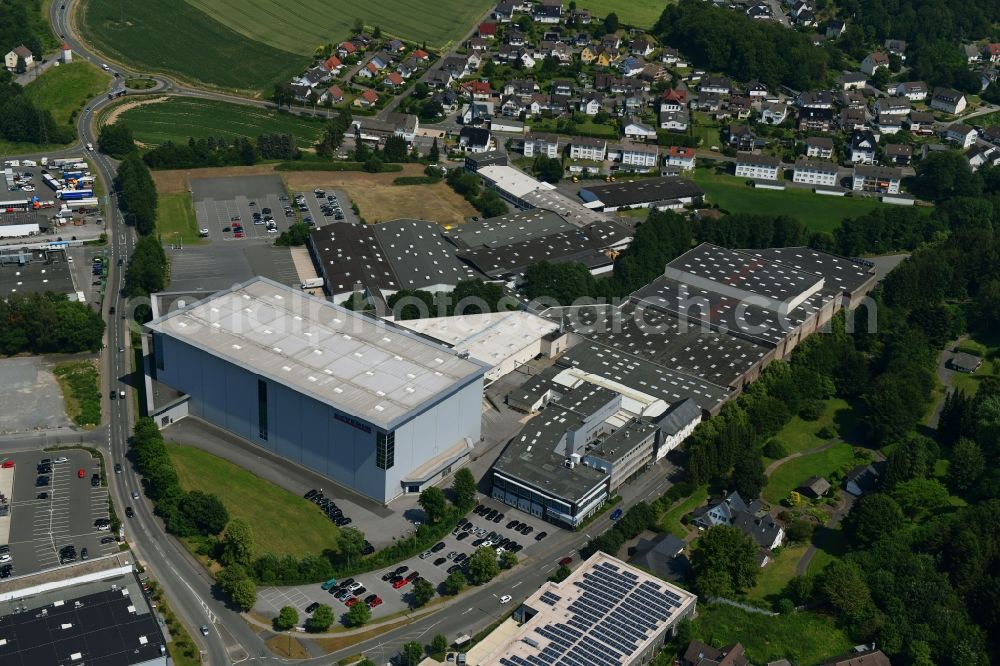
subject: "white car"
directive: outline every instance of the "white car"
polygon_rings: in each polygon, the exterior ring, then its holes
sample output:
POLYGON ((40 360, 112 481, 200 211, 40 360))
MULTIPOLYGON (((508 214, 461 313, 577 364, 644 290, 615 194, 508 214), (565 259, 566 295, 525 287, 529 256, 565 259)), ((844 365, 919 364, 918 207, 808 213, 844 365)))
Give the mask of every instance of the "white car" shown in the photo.
POLYGON ((199 229, 199 233, 200 237, 207 237, 211 234, 208 228, 201 228, 203 229, 199 229))
POLYGON ((347 589, 352 592, 354 592, 363 587, 362 583, 356 581, 350 585, 349 585, 347 589))
POLYGON ((430 551, 426 551, 422 553, 419 556, 420 559, 426 559, 432 556, 434 554, 430 551))
POLYGON ((131 495, 132 499, 136 500, 139 499, 140 496, 138 491, 132 491, 131 495))
POLYGON ((512 601, 512 597, 509 595, 504 595, 499 598, 500 604, 506 604, 512 601))
POLYGON ((0 563, 10 562, 12 559, 11 555, 7 553, 2 553, 4 554, 0 554, 0 563))
POLYGON ((54 458, 52 462, 57 464, 58 463, 63 463, 68 462, 68 458, 64 456, 59 456, 61 457, 54 458))

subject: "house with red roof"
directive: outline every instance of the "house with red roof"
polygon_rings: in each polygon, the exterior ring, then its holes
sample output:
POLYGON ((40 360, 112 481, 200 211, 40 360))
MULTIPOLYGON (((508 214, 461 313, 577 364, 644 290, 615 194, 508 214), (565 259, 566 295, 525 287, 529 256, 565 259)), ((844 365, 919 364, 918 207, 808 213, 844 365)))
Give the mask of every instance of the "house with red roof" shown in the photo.
POLYGON ((374 91, 370 89, 365 89, 355 101, 356 105, 366 108, 373 106, 378 102, 379 98, 378 94, 374 91))
POLYGON ((404 82, 403 77, 397 72, 391 72, 386 76, 385 80, 388 85, 394 88, 398 88, 402 86, 404 82))
POLYGON ((372 62, 368 62, 367 64, 358 71, 358 76, 365 78, 374 78, 380 69, 372 62))
POLYGON ((338 47, 337 52, 341 57, 345 57, 356 54, 358 49, 356 45, 352 42, 348 41, 345 41, 340 43, 338 47))
POLYGON ((343 102, 344 98, 343 92, 339 86, 333 85, 328 88, 320 98, 319 102, 324 103, 328 100, 333 104, 337 104, 343 102))
POLYGON ((665 90, 661 97, 660 106, 660 111, 673 112, 681 111, 686 108, 688 103, 688 96, 686 91, 678 89, 665 90))
POLYGON ((478 37, 489 39, 495 39, 497 32, 497 24, 493 22, 482 22, 478 28, 478 37))
POLYGON ((1000 62, 1000 43, 989 43, 986 48, 986 52, 989 62, 1000 62))
POLYGON ((429 60, 429 54, 423 50, 419 48, 412 52, 412 57, 419 59, 417 60, 425 61, 429 60))
POLYGON ((321 65, 324 70, 333 74, 337 74, 343 66, 341 60, 336 55, 332 55, 324 61, 321 65))
POLYGON ((695 166, 696 157, 694 148, 688 147, 670 146, 665 161, 665 165, 679 168, 683 170, 693 170, 695 166))
POLYGON ((489 100, 493 95, 493 91, 488 81, 468 81, 461 84, 460 91, 464 94, 472 97, 472 99, 484 101, 489 100))

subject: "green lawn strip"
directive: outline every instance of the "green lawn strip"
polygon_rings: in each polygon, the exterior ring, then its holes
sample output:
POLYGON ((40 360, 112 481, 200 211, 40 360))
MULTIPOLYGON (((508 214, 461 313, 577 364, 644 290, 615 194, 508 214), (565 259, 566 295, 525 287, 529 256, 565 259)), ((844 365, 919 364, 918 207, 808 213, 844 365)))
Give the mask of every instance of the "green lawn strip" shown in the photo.
POLYGON ((63 150, 66 148, 66 144, 39 144, 23 142, 12 142, 0 139, 0 155, 9 156, 15 156, 23 154, 41 154, 63 150))
POLYGON ((711 645, 722 646, 741 641, 750 660, 760 664, 779 659, 786 658, 797 664, 815 664, 831 656, 847 651, 853 644, 845 634, 835 626, 831 618, 810 612, 798 612, 787 615, 771 616, 748 612, 728 605, 699 603, 699 616, 694 622, 694 637, 711 645))
POLYGON ((796 576, 796 568, 803 555, 808 548, 808 544, 781 547, 776 554, 772 553, 771 561, 760 571, 756 586, 746 592, 746 596, 749 600, 772 602, 776 600, 789 581, 796 576))
POLYGON ((801 220, 809 230, 830 232, 839 226, 843 218, 860 216, 883 204, 873 197, 835 197, 816 194, 809 189, 789 188, 783 191, 756 189, 746 185, 746 179, 716 173, 710 168, 696 168, 692 179, 705 191, 706 201, 732 213, 759 213, 771 216, 786 215, 801 220))
POLYGON ((771 475, 763 493, 764 498, 775 505, 788 497, 789 493, 810 477, 815 476, 827 477, 834 471, 851 464, 855 459, 852 445, 838 441, 827 449, 787 461, 776 469, 771 475))
MULTIPOLYGON (((615 142, 618 138, 618 132, 616 128, 606 124, 599 124, 588 118, 585 122, 576 124, 573 134, 581 136, 587 136, 607 139, 615 142)), ((555 132, 559 131, 555 120, 542 118, 532 123, 532 130, 538 132, 555 132)))
POLYGON ((106 73, 89 63, 81 60, 50 68, 25 87, 25 95, 39 107, 49 110, 58 124, 70 124, 75 117, 74 112, 80 112, 87 102, 107 89, 109 77, 106 73))
POLYGON ((615 12, 621 23, 649 30, 656 23, 666 4, 671 4, 662 0, 580 0, 577 4, 578 9, 590 11, 595 19, 602 19, 610 13, 615 12))
POLYGON ((309 554, 316 555, 334 546, 338 530, 315 506, 301 497, 285 490, 228 461, 193 447, 168 443, 168 450, 182 487, 187 490, 199 490, 212 493, 220 497, 232 518, 242 518, 252 526, 257 553, 273 553, 279 556, 290 554, 300 557, 309 554))
POLYGON ((682 539, 686 536, 687 531, 681 522, 681 518, 685 515, 703 504, 708 500, 709 494, 707 486, 701 486, 686 499, 663 515, 659 522, 659 526, 665 531, 669 532, 682 539))
POLYGON ((836 421, 838 417, 843 418, 850 409, 848 403, 841 399, 832 399, 827 401, 825 410, 818 420, 808 421, 796 416, 791 419, 774 437, 783 444, 788 454, 806 451, 820 447, 828 441, 818 437, 816 433, 826 426, 836 421))
POLYGON ((118 119, 130 127, 136 140, 147 145, 159 145, 169 140, 175 143, 186 143, 191 136, 197 139, 212 137, 223 138, 229 141, 242 137, 256 138, 259 134, 288 133, 293 135, 298 146, 304 148, 312 146, 320 137, 325 127, 325 120, 316 118, 296 116, 290 113, 249 107, 242 105, 219 101, 186 97, 171 97, 167 101, 134 107, 122 113, 118 119))
POLYGON ((179 241, 189 245, 202 244, 205 239, 199 238, 196 218, 190 193, 159 194, 156 228, 162 242, 165 246, 179 241))
POLYGON ((101 421, 101 397, 99 385, 100 373, 93 361, 69 361, 57 365, 53 370, 64 396, 67 413, 76 425, 88 428, 98 425, 101 421))
MULTIPOLYGON (((311 61, 301 53, 291 53, 248 38, 234 31, 187 2, 121 2, 117 0, 89 0, 80 8, 78 25, 85 40, 109 56, 143 73, 161 72, 178 76, 183 79, 232 90, 252 96, 260 92, 268 93, 275 82, 288 80, 305 69, 311 61)), ((260 21, 261 30, 270 29, 276 22, 270 19, 260 21)), ((317 44, 303 42, 299 46, 311 53, 317 44)), ((288 20, 299 21, 296 17, 288 15, 288 20)), ((310 19, 308 24, 321 25, 310 19)))
POLYGON ((436 50, 463 38, 476 21, 494 4, 492 0, 438 0, 430 3, 410 2, 406 0, 380 0, 376 2, 361 3, 350 0, 296 0, 295 4, 283 0, 187 0, 192 5, 233 31, 255 41, 287 52, 311 55, 317 47, 331 42, 336 43, 349 37, 354 21, 360 18, 368 27, 379 26, 384 36, 392 35, 421 44, 436 50))

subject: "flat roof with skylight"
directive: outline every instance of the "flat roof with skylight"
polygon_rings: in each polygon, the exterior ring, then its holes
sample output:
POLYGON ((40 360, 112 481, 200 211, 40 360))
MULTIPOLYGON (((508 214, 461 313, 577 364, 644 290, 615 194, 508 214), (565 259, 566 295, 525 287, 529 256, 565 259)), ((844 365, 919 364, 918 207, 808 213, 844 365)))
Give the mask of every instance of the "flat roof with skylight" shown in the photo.
POLYGON ((264 278, 256 278, 189 306, 169 313, 146 325, 155 333, 173 338, 387 429, 393 427, 435 399, 473 381, 485 373, 484 365, 460 357, 450 350, 397 327, 364 316, 264 278))

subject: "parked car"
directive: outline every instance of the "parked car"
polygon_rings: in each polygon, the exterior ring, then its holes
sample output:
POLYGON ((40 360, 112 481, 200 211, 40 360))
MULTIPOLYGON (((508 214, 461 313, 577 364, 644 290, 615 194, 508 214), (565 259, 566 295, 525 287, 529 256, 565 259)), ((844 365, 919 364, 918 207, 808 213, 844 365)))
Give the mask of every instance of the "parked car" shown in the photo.
POLYGON ((337 585, 337 578, 331 578, 323 583, 321 586, 321 590, 329 590, 337 585))
POLYGON ((380 596, 375 596, 375 597, 372 601, 368 602, 369 607, 373 609, 383 603, 383 601, 380 596))
POLYGON ((121 474, 123 470, 121 464, 117 462, 114 466, 114 472, 117 474, 121 474))
POLYGON ((392 587, 395 589, 399 589, 408 584, 410 582, 406 579, 402 578, 392 583, 392 587))
POLYGON ((509 603, 512 599, 513 598, 509 595, 502 595, 499 600, 501 604, 505 604, 509 603))
POLYGON ((305 612, 306 614, 310 614, 314 612, 319 606, 320 604, 317 602, 312 602, 305 608, 305 612))
POLYGON ((566 556, 559 560, 558 563, 560 566, 564 566, 569 565, 572 561, 572 557, 570 556, 566 556))
POLYGON ((127 506, 125 511, 126 517, 131 518, 133 518, 135 514, 131 506, 127 506))
POLYGON ((92 487, 96 487, 100 486, 101 482, 101 479, 99 474, 96 473, 92 475, 91 479, 91 483, 92 487))
POLYGON ((85 478, 86 474, 85 469, 81 468, 78 471, 78 478, 85 478))
POLYGON ((439 557, 432 563, 436 566, 440 566, 448 561, 447 558, 441 557, 439 557))
POLYGON ((536 541, 540 541, 544 539, 547 535, 547 532, 542 531, 537 534, 535 538, 536 541))

